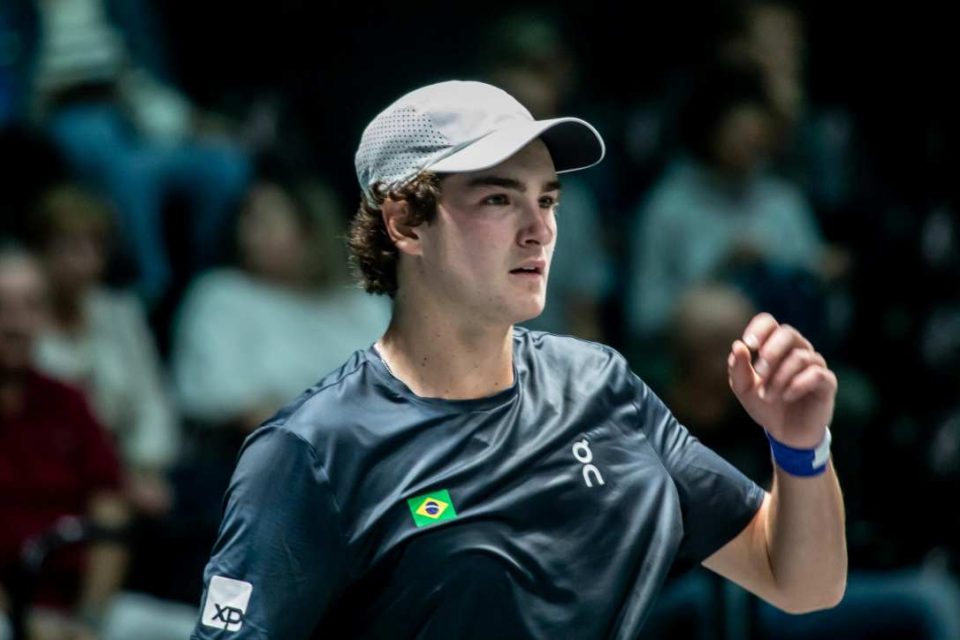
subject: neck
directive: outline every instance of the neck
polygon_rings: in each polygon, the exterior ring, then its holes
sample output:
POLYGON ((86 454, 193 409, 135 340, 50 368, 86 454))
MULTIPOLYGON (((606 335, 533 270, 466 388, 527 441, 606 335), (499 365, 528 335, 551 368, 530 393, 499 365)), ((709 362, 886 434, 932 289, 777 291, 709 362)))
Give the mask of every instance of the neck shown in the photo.
POLYGON ((395 304, 393 317, 386 333, 377 343, 377 349, 395 377, 401 380, 418 396, 451 399, 472 399, 490 396, 512 385, 514 381, 512 325, 486 327, 465 322, 458 323, 449 317, 419 308, 411 315, 408 305, 398 298, 395 304))

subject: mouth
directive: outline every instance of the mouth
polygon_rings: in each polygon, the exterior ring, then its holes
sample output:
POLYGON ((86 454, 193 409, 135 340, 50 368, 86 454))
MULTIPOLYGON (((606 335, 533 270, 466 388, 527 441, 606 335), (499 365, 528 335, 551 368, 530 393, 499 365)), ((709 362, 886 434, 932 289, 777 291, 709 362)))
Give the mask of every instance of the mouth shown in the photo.
POLYGON ((544 261, 532 261, 509 271, 510 274, 529 278, 536 278, 543 277, 546 266, 544 261))

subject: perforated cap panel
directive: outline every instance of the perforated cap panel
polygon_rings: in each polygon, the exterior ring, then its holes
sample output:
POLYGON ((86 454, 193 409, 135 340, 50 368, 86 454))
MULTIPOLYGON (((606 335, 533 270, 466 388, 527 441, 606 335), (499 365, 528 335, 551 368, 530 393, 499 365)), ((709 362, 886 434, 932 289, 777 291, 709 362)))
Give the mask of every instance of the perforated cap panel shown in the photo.
POLYGON ((377 115, 363 133, 355 158, 358 181, 365 194, 370 195, 370 187, 378 183, 395 188, 436 164, 438 171, 470 171, 492 166, 506 159, 531 139, 564 120, 576 120, 573 128, 582 129, 579 136, 556 136, 550 149, 558 169, 571 170, 595 164, 603 157, 604 147, 599 135, 588 123, 574 119, 559 119, 537 122, 519 102, 503 90, 485 83, 469 81, 449 81, 426 86, 406 94, 377 115))
POLYGON ((374 183, 381 182, 387 185, 395 185, 415 176, 433 156, 451 147, 450 141, 433 124, 427 115, 419 112, 413 105, 403 105, 383 112, 366 128, 356 155, 356 166, 360 183, 365 190, 374 183))

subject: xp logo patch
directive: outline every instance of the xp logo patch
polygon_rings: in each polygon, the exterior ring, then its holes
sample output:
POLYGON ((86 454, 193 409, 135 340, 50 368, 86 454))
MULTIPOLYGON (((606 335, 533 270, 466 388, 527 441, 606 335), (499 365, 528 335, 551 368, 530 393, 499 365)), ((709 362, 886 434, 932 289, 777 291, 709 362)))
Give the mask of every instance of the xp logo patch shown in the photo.
POLYGON ((220 576, 213 576, 209 585, 202 617, 202 624, 206 626, 234 632, 242 628, 246 611, 252 593, 253 587, 251 583, 220 576))
POLYGON ((407 500, 412 516, 418 528, 438 522, 457 518, 457 514, 451 498, 446 489, 411 498, 407 500))

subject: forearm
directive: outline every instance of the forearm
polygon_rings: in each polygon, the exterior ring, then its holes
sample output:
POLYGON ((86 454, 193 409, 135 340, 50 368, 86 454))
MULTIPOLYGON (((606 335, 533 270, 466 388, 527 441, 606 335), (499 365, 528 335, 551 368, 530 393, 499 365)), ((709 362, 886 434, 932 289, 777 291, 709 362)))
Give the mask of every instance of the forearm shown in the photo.
POLYGON ((831 424, 838 381, 824 359, 801 334, 787 325, 779 325, 771 315, 761 312, 750 321, 741 340, 734 341, 727 361, 730 386, 752 419, 766 429, 775 463, 774 485, 753 521, 737 537, 705 561, 705 565, 737 582, 787 612, 800 613, 835 606, 842 598, 846 584, 847 560, 843 501, 836 475, 827 455, 830 433, 822 426, 831 424))
MULTIPOLYGON (((87 566, 82 584, 78 610, 84 617, 97 618, 104 613, 111 598, 122 585, 126 571, 128 556, 126 548, 120 543, 109 541, 92 544, 87 560, 87 566)), ((127 524, 129 515, 126 504, 115 496, 99 496, 93 500, 90 511, 90 517, 97 525, 109 528, 120 528, 127 524)))
POLYGON ((824 473, 813 477, 799 477, 790 475, 777 467, 766 522, 766 542, 771 571, 778 591, 783 599, 779 606, 789 611, 802 612, 834 606, 842 597, 846 585, 847 562, 843 499, 833 467, 831 462, 824 473))

